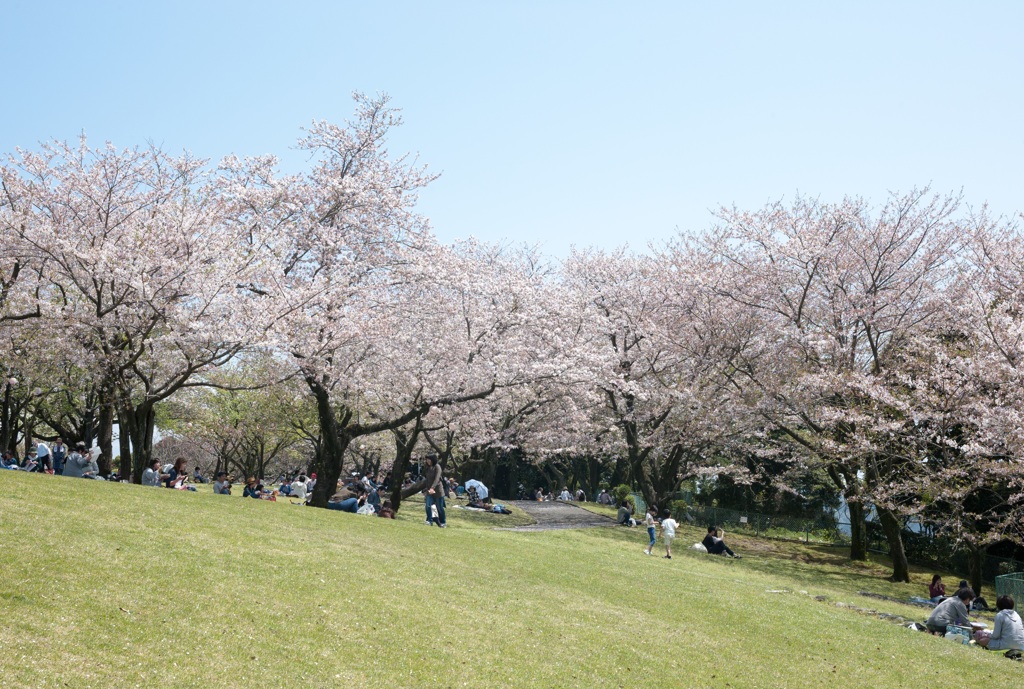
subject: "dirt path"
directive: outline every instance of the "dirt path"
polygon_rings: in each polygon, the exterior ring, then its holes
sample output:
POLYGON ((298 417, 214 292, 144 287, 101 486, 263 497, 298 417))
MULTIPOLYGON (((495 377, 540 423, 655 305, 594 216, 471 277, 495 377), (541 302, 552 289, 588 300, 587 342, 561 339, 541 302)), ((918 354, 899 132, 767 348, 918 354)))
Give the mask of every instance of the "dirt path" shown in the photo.
POLYGON ((535 531, 613 526, 615 521, 610 518, 587 511, 570 503, 526 501, 510 501, 514 506, 519 508, 534 518, 537 523, 530 526, 513 527, 508 530, 516 531, 535 531))

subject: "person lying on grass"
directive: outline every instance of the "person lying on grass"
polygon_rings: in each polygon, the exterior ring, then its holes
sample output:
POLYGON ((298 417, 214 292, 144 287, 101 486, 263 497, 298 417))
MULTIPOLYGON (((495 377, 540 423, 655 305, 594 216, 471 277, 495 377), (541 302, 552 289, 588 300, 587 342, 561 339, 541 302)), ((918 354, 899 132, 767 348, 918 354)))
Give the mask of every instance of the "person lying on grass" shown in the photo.
POLYGON ((969 611, 970 602, 976 597, 973 589, 966 587, 958 590, 955 596, 946 599, 938 604, 926 621, 925 626, 930 632, 938 634, 945 634, 948 625, 965 626, 970 626, 969 611))
POLYGON ((995 617, 993 630, 980 630, 975 633, 975 640, 978 645, 992 650, 1024 650, 1024 624, 1018 614, 1014 609, 1015 605, 1014 599, 1008 595, 997 597, 996 606, 998 611, 995 617))
POLYGON ((741 556, 737 555, 727 546, 722 537, 725 534, 715 525, 711 525, 702 543, 709 554, 713 554, 726 555, 740 560, 741 556))

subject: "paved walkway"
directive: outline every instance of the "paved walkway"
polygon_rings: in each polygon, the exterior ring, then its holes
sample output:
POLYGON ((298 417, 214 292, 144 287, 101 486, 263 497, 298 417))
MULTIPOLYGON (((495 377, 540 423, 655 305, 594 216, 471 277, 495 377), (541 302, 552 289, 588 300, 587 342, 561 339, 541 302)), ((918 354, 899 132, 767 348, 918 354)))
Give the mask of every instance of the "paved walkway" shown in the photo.
POLYGON ((614 520, 578 507, 571 503, 565 503, 556 501, 548 502, 526 501, 510 501, 512 505, 521 509, 535 519, 537 523, 530 526, 511 527, 507 530, 520 531, 536 531, 614 526, 614 520))

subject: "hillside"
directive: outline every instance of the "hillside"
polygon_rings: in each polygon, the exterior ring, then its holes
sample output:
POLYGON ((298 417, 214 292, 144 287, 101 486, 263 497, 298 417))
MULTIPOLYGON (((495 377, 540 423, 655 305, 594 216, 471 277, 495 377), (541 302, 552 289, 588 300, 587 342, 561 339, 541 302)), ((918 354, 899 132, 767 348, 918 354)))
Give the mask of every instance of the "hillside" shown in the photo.
POLYGON ((922 592, 925 573, 911 586, 884 582, 884 565, 850 566, 838 552, 797 545, 729 538, 745 558, 739 562, 684 551, 697 537, 696 529, 683 529, 673 561, 644 556, 642 531, 613 528, 535 532, 500 531, 490 527, 530 521, 520 514, 505 518, 449 510, 450 529, 424 527, 421 506, 411 502, 394 521, 237 498, 59 478, 0 471, 0 573, 0 687, 665 687, 817 687, 832 681, 847 687, 952 686, 1019 687, 1024 681, 1024 665, 974 648, 962 647, 835 604, 846 603, 923 620, 921 609, 857 595, 864 590, 901 598, 922 592))

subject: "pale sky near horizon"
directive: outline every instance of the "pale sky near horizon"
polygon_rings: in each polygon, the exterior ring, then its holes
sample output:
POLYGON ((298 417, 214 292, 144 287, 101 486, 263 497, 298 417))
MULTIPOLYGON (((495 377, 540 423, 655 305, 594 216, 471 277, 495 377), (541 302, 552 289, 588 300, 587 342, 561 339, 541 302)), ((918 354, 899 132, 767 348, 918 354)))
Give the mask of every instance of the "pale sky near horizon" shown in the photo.
POLYGON ((1024 2, 567 2, 225 2, 67 2, 0 0, 0 45, 6 66, 0 100, 0 154, 53 138, 73 140, 83 130, 95 146, 109 140, 121 148, 154 141, 173 153, 184 149, 215 161, 225 155, 277 154, 288 171, 300 169, 304 158, 291 147, 312 119, 344 120, 352 113, 351 91, 388 92, 406 120, 389 145, 394 153, 410 151, 443 176, 424 193, 420 206, 443 241, 466 237, 538 244, 550 255, 563 258, 571 245, 613 248, 627 242, 635 249, 714 222, 710 210, 722 204, 751 208, 799 193, 832 201, 856 194, 881 203, 888 193, 930 184, 935 191, 963 191, 965 203, 1008 215, 1022 211, 1024 41, 1020 40, 1024 2))

